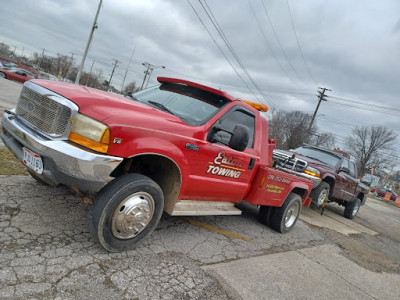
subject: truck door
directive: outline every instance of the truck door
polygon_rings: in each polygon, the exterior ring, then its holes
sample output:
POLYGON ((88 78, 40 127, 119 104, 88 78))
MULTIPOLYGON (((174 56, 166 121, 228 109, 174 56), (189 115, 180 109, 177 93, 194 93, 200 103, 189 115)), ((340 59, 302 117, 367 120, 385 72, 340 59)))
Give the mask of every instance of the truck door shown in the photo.
POLYGON ((224 201, 235 202, 241 201, 248 190, 251 181, 259 161, 259 157, 254 149, 256 120, 254 113, 241 106, 234 106, 214 123, 210 125, 200 146, 197 153, 193 151, 189 154, 197 164, 191 164, 191 174, 189 180, 190 186, 182 192, 181 199, 192 200, 224 201), (227 132, 232 132, 237 124, 241 124, 246 126, 249 130, 249 140, 246 148, 243 152, 232 149, 228 146, 231 135, 227 132), (212 132, 215 125, 221 128, 225 131, 218 131, 213 138, 218 142, 210 142, 210 129, 212 132))
POLYGON ((349 169, 348 180, 350 183, 349 189, 349 193, 351 193, 353 199, 356 195, 356 192, 358 184, 357 175, 357 170, 355 164, 351 161, 349 161, 349 169))
POLYGON ((350 167, 349 162, 345 157, 342 162, 341 166, 339 170, 338 177, 340 184, 341 193, 341 197, 340 198, 346 201, 351 201, 354 196, 355 186, 355 182, 350 175, 350 167))

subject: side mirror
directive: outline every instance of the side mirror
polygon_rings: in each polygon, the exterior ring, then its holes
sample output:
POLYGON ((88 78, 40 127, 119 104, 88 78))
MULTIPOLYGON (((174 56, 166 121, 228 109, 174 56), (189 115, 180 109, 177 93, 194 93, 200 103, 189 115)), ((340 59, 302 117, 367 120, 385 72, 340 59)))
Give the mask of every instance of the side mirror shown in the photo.
POLYGON ((350 172, 349 168, 345 167, 340 167, 339 172, 343 172, 349 174, 350 174, 350 172))
POLYGON ((240 124, 237 124, 234 129, 231 135, 231 137, 229 143, 229 147, 235 150, 239 151, 243 151, 246 149, 249 139, 249 131, 248 127, 245 126, 240 124))
POLYGON ((218 142, 228 146, 233 149, 239 151, 243 151, 246 149, 249 139, 249 129, 245 125, 237 124, 232 132, 222 129, 220 123, 216 123, 211 129, 207 137, 207 140, 212 143, 218 142), (230 135, 229 143, 226 138, 222 138, 222 135, 218 132, 223 132, 230 135))

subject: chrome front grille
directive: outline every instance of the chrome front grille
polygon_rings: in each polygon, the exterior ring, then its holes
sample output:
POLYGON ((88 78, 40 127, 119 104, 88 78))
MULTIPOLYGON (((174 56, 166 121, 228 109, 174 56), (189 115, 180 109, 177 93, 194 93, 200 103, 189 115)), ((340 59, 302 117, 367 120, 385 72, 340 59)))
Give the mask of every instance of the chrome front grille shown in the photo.
POLYGON ((55 138, 68 136, 68 132, 70 128, 70 121, 73 116, 74 104, 67 105, 68 100, 50 91, 32 83, 24 84, 16 110, 18 118, 42 133, 50 137, 55 138))
POLYGON ((273 153, 273 160, 275 163, 275 165, 281 168, 292 170, 298 172, 302 172, 306 169, 307 165, 307 162, 301 159, 297 159, 295 155, 291 155, 284 153, 277 151, 279 150, 274 150, 273 153))

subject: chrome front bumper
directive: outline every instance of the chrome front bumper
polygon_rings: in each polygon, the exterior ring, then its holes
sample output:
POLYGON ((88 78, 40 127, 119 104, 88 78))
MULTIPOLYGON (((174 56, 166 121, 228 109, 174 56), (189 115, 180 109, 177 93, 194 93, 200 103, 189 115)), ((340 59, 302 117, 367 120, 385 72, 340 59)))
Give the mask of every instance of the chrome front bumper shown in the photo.
POLYGON ((123 158, 93 153, 76 147, 63 140, 51 140, 42 136, 25 125, 20 121, 12 113, 4 112, 1 124, 3 129, 0 136, 4 143, 16 157, 19 161, 23 162, 23 153, 22 146, 30 150, 41 156, 43 163, 43 174, 34 174, 47 183, 53 186, 61 184, 77 188, 83 191, 97 192, 111 179, 110 175, 123 159, 123 158))

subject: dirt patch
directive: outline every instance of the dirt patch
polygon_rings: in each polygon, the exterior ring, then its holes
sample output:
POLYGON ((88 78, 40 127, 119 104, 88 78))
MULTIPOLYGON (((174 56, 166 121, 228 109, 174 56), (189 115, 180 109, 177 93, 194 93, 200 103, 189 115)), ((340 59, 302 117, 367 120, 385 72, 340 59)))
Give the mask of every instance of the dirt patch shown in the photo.
MULTIPOLYGON (((365 244, 365 241, 363 241, 362 235, 352 235, 349 237, 328 229, 324 229, 324 232, 327 238, 338 245, 344 252, 347 258, 351 259, 354 262, 364 268, 374 272, 383 272, 399 274, 400 272, 400 262, 393 259, 382 252, 374 249, 365 244)), ((386 245, 382 245, 383 249, 386 245)))

